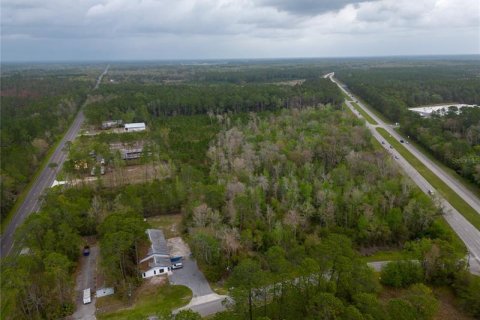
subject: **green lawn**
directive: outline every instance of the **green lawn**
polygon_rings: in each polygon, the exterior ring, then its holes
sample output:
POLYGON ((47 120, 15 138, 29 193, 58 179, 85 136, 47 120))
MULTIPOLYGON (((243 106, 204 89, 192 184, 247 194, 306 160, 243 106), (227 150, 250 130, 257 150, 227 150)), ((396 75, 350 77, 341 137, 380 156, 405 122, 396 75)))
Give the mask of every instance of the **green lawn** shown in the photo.
POLYGON ((420 173, 436 190, 440 194, 454 207, 473 225, 480 230, 480 214, 478 213, 471 207, 459 196, 419 160, 414 156, 398 141, 394 138, 383 128, 377 128, 377 131, 420 173))
POLYGON ((151 315, 157 315, 168 314, 174 309, 187 304, 192 299, 192 293, 190 289, 184 286, 175 286, 168 285, 164 286, 155 287, 155 291, 145 292, 136 297, 136 302, 132 307, 111 313, 97 315, 97 319, 113 319, 117 320, 126 319, 124 320, 145 319, 151 315))
POLYGON ((378 125, 378 123, 362 108, 356 103, 355 102, 351 102, 351 103, 358 112, 364 117, 366 121, 373 125, 378 125))

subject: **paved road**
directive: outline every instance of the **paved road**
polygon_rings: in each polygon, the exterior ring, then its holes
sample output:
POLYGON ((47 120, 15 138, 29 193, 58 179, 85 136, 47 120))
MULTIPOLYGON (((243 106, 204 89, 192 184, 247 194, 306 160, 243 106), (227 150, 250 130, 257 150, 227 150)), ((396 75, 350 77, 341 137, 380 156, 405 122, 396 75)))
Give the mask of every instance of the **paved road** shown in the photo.
MULTIPOLYGON (((437 195, 439 202, 443 209, 445 218, 452 228, 458 235, 465 244, 469 252, 469 266, 472 273, 480 275, 480 231, 471 224, 448 202, 444 199, 437 195)), ((398 164, 403 168, 406 173, 418 186, 422 191, 428 194, 428 191, 434 189, 418 172, 412 165, 394 150, 388 148, 388 143, 381 145, 395 157, 398 164)), ((379 125, 372 125, 366 122, 366 125, 372 134, 379 142, 384 141, 384 138, 377 132, 376 128, 381 127, 388 131, 391 135, 399 140, 402 139, 390 126, 386 124, 374 114, 367 109, 360 101, 358 105, 376 121, 379 125)), ((350 96, 352 95, 334 79, 333 73, 325 76, 328 77, 340 87, 340 89, 350 96)), ((346 104, 359 118, 361 116, 347 99, 346 104)), ((448 181, 443 180, 442 176, 438 177, 448 184, 454 191, 458 191, 455 187, 450 185, 448 181)), ((410 149, 415 149, 416 153, 411 153, 415 155, 420 152, 410 145, 404 145, 410 149)), ((429 169, 432 169, 429 162, 424 162, 429 169)), ((472 204, 476 202, 475 197, 471 200, 472 204)), ((423 161, 424 156, 418 160, 423 162, 423 161)), ((462 197, 462 192, 458 194, 462 197)), ((463 193, 464 197, 467 194, 463 193)))
MULTIPOLYGON (((435 163, 427 157, 415 147, 410 144, 404 144, 404 147, 418 159, 443 181, 478 213, 480 215, 480 197, 471 191, 455 178, 446 172, 435 163)), ((380 125, 377 126, 384 128, 393 137, 399 141, 404 138, 393 128, 395 127, 385 123, 369 110, 359 101, 357 104, 363 109, 380 125)), ((352 99, 357 100, 352 94, 339 84, 337 80, 333 78, 333 72, 329 77, 333 81, 348 95, 352 97, 352 99)))
MULTIPOLYGON (((41 206, 42 196, 47 188, 49 188, 53 183, 58 172, 61 168, 67 156, 67 151, 63 150, 67 141, 72 141, 77 135, 83 123, 85 118, 82 110, 83 106, 82 106, 72 124, 51 156, 48 163, 56 163, 58 167, 52 168, 46 166, 34 182, 29 192, 6 228, 4 233, 2 235, 0 257, 6 256, 10 254, 14 246, 14 234, 17 227, 21 225, 28 215, 33 212, 37 212, 41 206)), ((98 77, 94 90, 98 87, 103 77, 108 70, 109 66, 107 66, 104 72, 98 77)))

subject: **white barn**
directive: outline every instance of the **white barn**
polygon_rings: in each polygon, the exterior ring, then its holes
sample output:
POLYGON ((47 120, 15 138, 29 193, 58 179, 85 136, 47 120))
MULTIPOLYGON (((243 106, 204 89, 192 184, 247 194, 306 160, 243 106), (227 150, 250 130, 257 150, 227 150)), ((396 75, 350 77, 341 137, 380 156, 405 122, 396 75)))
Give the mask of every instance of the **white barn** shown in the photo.
POLYGON ((146 124, 143 122, 139 123, 126 123, 124 127, 124 130, 127 132, 132 132, 145 131, 146 129, 146 124))

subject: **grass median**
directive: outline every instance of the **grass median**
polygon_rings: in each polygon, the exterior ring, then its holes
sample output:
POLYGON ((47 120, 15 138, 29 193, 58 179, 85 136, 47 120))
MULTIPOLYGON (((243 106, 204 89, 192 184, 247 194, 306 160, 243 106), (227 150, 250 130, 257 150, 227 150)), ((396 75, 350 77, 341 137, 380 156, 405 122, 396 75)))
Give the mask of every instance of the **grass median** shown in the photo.
POLYGON ((373 125, 378 125, 378 123, 362 108, 356 103, 355 102, 351 102, 351 103, 356 110, 361 114, 366 121, 373 125))
POLYGON ((434 187, 439 194, 440 194, 456 209, 473 225, 480 231, 480 214, 478 213, 469 205, 455 192, 419 160, 414 156, 398 141, 394 138, 383 128, 375 128, 402 156, 434 187))

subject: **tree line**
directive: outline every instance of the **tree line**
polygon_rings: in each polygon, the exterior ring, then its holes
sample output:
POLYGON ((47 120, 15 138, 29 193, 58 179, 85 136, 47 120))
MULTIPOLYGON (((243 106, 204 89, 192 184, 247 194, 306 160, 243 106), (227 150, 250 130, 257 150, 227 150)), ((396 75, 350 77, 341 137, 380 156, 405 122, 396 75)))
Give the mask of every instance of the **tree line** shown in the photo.
POLYGON ((329 103, 339 106, 344 99, 332 83, 324 79, 313 79, 305 81, 302 85, 293 86, 268 84, 256 85, 234 85, 230 84, 216 85, 152 85, 122 84, 106 86, 99 91, 106 97, 111 96, 111 99, 91 104, 86 107, 85 113, 92 124, 100 125, 102 121, 113 119, 121 119, 127 122, 142 121, 175 115, 189 115, 213 113, 220 114, 231 112, 237 113, 246 112, 259 112, 275 110, 281 108, 295 108, 329 103))

